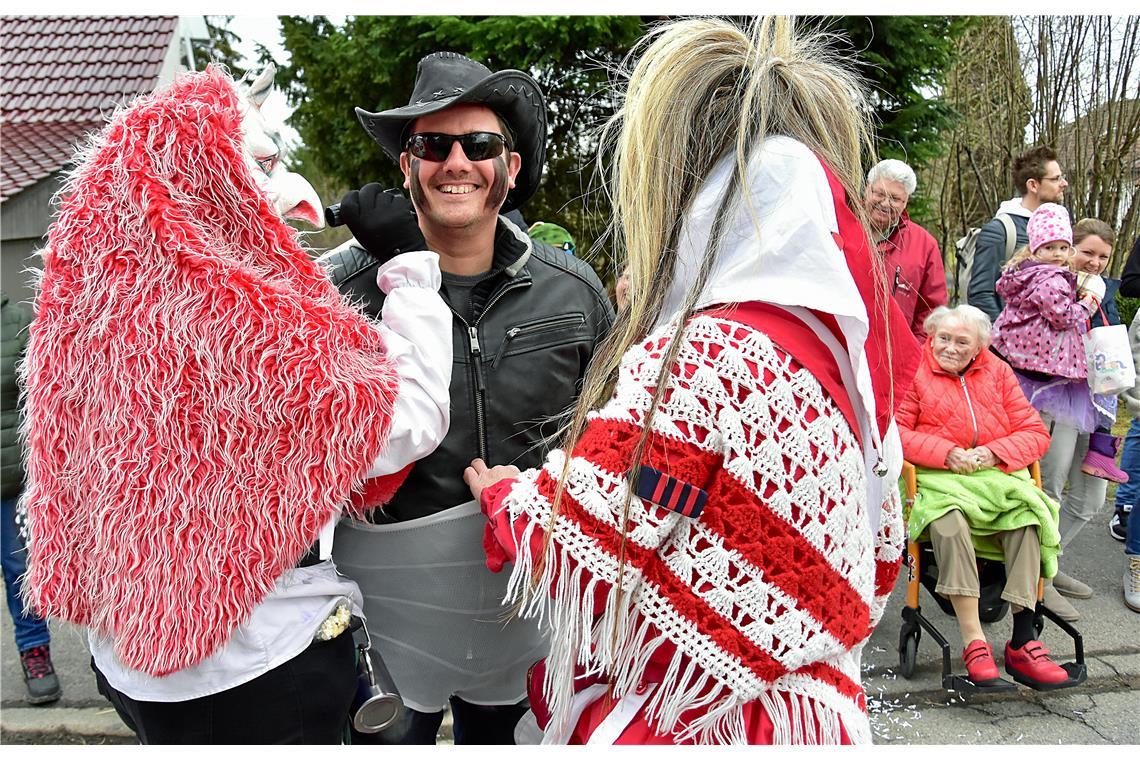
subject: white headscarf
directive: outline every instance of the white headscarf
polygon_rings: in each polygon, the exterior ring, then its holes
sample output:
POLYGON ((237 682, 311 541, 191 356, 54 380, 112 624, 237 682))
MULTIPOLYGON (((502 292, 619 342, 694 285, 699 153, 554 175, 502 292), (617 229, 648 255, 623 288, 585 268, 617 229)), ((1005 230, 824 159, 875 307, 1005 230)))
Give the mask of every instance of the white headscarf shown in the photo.
MULTIPOLYGON (((697 310, 718 304, 758 301, 784 307, 812 328, 834 353, 858 419, 867 464, 869 528, 877 534, 885 488, 898 480, 903 461, 901 443, 893 421, 883 437, 876 423, 876 403, 864 345, 870 330, 867 309, 834 236, 839 230, 831 188, 819 158, 806 145, 785 136, 768 137, 749 159, 747 192, 752 208, 741 197, 732 207, 715 265, 695 304, 697 310), (847 346, 841 346, 833 335, 809 310, 834 315, 847 346)), ((679 240, 675 274, 655 329, 676 319, 691 283, 696 279, 720 202, 735 168, 735 155, 730 152, 717 163, 686 215, 679 240)))

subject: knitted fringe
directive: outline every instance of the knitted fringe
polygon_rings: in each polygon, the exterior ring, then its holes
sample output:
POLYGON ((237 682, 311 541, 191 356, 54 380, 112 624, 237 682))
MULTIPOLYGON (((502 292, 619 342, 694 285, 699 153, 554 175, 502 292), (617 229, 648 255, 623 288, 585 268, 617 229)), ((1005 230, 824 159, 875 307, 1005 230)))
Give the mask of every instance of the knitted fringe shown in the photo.
MULTIPOLYGON (((565 548, 554 543, 538 581, 534 583, 535 558, 530 554, 531 538, 541 522, 532 518, 521 536, 504 603, 521 602, 521 615, 547 621, 553 629, 543 687, 551 717, 546 736, 570 736, 576 665, 586 668, 585 675, 607 675, 615 698, 635 692, 655 651, 669 640, 664 634, 653 635, 653 626, 647 617, 634 614, 638 582, 632 569, 626 566, 621 604, 612 584, 602 616, 594 621, 594 593, 600 582, 598 573, 587 568, 565 548)), ((813 697, 769 688, 754 694, 737 694, 677 648, 664 677, 644 709, 649 725, 660 734, 675 736, 679 742, 692 741, 698 744, 747 745, 744 706, 757 700, 770 715, 774 728, 774 745, 841 744, 844 727, 852 740, 869 742, 869 730, 848 726, 834 708, 813 697), (696 709, 702 714, 682 723, 682 715, 696 709)), ((610 577, 616 577, 617 563, 612 562, 610 577)))

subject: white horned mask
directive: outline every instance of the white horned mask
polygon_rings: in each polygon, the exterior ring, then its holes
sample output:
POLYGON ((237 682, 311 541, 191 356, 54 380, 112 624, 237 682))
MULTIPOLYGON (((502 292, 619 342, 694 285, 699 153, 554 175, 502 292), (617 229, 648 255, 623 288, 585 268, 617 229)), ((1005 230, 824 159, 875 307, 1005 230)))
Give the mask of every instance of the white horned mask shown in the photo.
POLYGON ((238 88, 241 101, 243 143, 246 150, 245 159, 259 186, 268 196, 279 214, 286 219, 298 219, 319 230, 324 227, 322 204, 314 188, 304 177, 285 168, 280 160, 279 125, 271 124, 261 108, 274 90, 275 66, 269 65, 252 79, 249 84, 242 83, 238 88))

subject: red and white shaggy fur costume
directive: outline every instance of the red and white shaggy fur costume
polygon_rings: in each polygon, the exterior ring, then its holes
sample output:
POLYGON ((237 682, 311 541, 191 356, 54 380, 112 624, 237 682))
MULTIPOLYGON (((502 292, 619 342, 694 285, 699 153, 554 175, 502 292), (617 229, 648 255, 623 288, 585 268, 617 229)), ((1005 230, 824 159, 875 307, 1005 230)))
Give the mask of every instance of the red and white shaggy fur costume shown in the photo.
POLYGON ((275 210, 244 156, 241 126, 244 103, 228 76, 214 69, 190 75, 120 111, 84 151, 64 189, 58 218, 51 228, 26 361, 28 476, 25 498, 29 538, 27 595, 36 609, 114 638, 117 656, 130 667, 160 676, 194 665, 218 649, 354 494, 356 506, 389 498, 400 476, 361 482, 385 443, 399 381, 374 326, 348 307, 275 210))

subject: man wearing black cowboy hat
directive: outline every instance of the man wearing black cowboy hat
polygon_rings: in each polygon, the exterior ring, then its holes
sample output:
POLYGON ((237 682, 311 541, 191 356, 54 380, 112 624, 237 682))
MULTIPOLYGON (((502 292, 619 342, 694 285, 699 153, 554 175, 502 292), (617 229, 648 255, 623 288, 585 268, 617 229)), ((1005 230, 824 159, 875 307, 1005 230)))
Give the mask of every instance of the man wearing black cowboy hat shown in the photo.
MULTIPOLYGON (((518 620, 498 604, 505 595, 507 573, 491 574, 484 565, 481 542, 484 520, 462 478, 471 459, 537 467, 557 426, 551 419, 573 406, 587 363, 614 320, 613 310, 593 269, 573 256, 536 241, 504 215, 532 196, 541 178, 545 153, 546 116, 543 95, 532 77, 516 69, 496 72, 458 53, 439 52, 421 59, 409 105, 377 113, 356 109, 363 127, 402 168, 410 197, 372 183, 343 197, 340 214, 356 238, 321 259, 340 289, 376 316, 384 299, 376 285, 376 267, 398 252, 426 249, 438 253, 444 282, 440 292, 453 312, 453 363, 450 431, 435 452, 415 464, 399 492, 369 526, 341 524, 334 545, 334 559, 362 588, 371 639, 387 664, 409 710, 396 727, 379 735, 380 743, 434 743, 445 705, 451 703, 456 743, 512 744, 514 726, 525 710, 526 668, 545 654, 546 641, 533 622, 518 620)), ((357 734, 354 742, 377 741, 357 734)))

